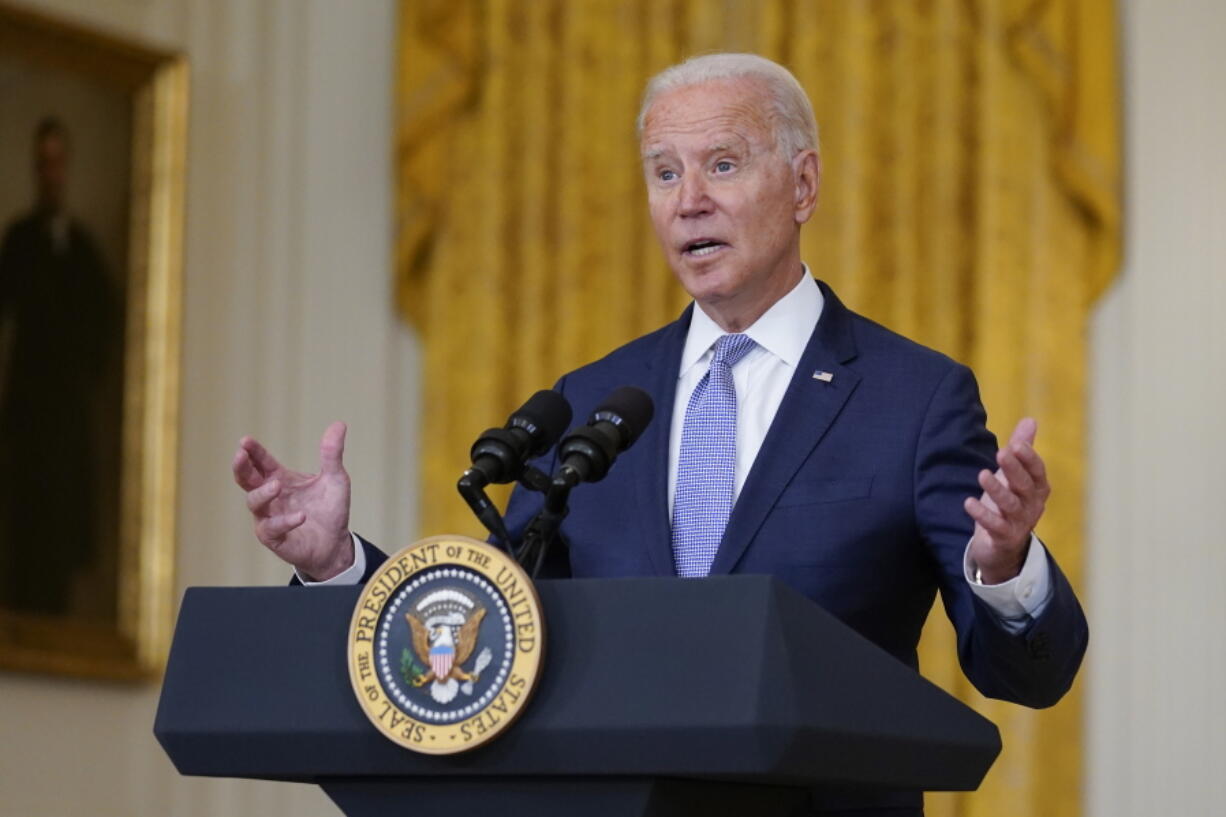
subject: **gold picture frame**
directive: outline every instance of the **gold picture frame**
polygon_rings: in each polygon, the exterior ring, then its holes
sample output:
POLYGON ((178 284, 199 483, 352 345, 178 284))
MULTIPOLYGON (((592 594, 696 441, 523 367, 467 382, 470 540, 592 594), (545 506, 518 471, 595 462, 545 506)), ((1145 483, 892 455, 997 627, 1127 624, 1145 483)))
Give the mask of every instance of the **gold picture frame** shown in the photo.
POLYGON ((164 665, 172 626, 181 313, 182 230, 189 70, 183 56, 0 3, 0 108, 0 171, 26 198, 26 211, 14 211, 13 194, 0 201, 3 240, 0 273, 0 468, 9 487, 0 486, 0 668, 125 680, 156 678, 164 665), (32 318, 40 285, 64 327, 44 336, 41 361, 20 334, 49 321, 32 318), (99 223, 95 240, 87 219, 70 208, 78 192, 99 223), (27 465, 32 455, 47 448, 49 461, 68 463, 62 470, 27 465), (55 225, 26 241, 20 229, 34 225, 55 225), (87 255, 101 273, 75 272, 87 255), (69 387, 62 398, 48 399, 45 393, 69 387), (75 303, 82 318, 63 321, 75 303))

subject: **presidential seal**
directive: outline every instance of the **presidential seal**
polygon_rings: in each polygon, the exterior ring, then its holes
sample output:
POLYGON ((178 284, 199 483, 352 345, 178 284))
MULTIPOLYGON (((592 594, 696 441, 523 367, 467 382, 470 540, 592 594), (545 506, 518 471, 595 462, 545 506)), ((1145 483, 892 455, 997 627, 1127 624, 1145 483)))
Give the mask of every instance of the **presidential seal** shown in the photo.
POLYGON ((461 536, 444 535, 424 539, 392 556, 368 581, 355 609, 349 633, 349 667, 351 682, 362 709, 381 733, 400 745, 422 753, 451 754, 470 750, 489 741, 506 729, 524 709, 536 685, 543 655, 544 633, 539 601, 529 577, 509 555, 477 540, 461 536))

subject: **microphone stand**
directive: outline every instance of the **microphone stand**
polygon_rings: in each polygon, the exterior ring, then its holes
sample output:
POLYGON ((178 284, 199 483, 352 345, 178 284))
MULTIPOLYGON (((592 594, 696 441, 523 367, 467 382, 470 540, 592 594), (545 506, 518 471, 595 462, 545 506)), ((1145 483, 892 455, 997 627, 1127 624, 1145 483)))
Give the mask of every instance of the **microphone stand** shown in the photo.
POLYGON ((580 476, 572 467, 564 466, 556 476, 549 481, 547 489, 543 491, 545 499, 542 509, 525 530, 524 540, 518 556, 520 563, 526 567, 531 560, 530 576, 535 579, 543 566, 550 547, 557 535, 558 530, 568 513, 568 502, 569 494, 580 481, 580 476))
POLYGON ((484 488, 487 483, 485 475, 473 468, 465 470, 457 484, 457 490, 473 512, 495 539, 496 543, 507 553, 513 555, 511 538, 501 514, 485 492, 484 488))
MULTIPOLYGON (((463 473, 457 484, 457 490, 474 514, 490 533, 501 548, 524 566, 526 554, 540 546, 538 537, 541 531, 549 531, 544 535, 553 536, 567 512, 565 495, 554 501, 561 503, 560 513, 555 521, 550 519, 538 526, 539 515, 525 533, 524 541, 517 552, 502 515, 484 490, 489 481, 484 473, 475 468, 470 468, 463 473)), ((555 481, 536 467, 526 465, 517 481, 524 487, 546 495, 546 505, 550 505, 549 498, 555 481)))
POLYGON ((526 465, 518 479, 519 484, 526 488, 543 494, 548 491, 552 483, 552 479, 546 474, 539 469, 530 465, 526 465))

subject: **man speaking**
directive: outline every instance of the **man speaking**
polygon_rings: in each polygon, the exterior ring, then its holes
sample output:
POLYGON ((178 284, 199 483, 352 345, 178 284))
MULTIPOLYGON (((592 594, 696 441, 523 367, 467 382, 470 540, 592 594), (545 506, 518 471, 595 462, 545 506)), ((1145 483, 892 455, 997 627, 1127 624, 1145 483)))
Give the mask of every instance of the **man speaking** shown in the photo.
MULTIPOLYGON (((846 309, 830 289, 813 278, 800 257, 800 230, 814 212, 822 176, 816 122, 807 95, 786 68, 747 53, 694 57, 657 75, 647 85, 638 122, 644 176, 654 230, 675 276, 695 301, 677 321, 563 377, 556 387, 584 417, 616 386, 635 385, 652 395, 657 419, 604 480, 575 492, 562 531, 570 575, 592 577, 769 573, 791 585, 906 664, 917 668, 916 648, 923 624, 938 590, 955 629, 962 668, 982 694, 1037 707, 1053 705, 1069 688, 1085 650, 1088 630, 1078 602, 1052 557, 1033 534, 1050 490, 1030 419, 1021 420, 1004 449, 996 449, 971 371, 846 309)), ((235 478, 247 494, 259 539, 296 568, 302 581, 359 582, 384 556, 348 531, 349 482, 341 461, 345 427, 335 422, 321 440, 321 473, 305 475, 282 467, 258 442, 245 437, 233 462, 235 478)), ((817 795, 818 812, 920 814, 919 793, 848 792, 817 795)), ((506 514, 514 536, 539 509, 539 497, 518 489, 506 514)))

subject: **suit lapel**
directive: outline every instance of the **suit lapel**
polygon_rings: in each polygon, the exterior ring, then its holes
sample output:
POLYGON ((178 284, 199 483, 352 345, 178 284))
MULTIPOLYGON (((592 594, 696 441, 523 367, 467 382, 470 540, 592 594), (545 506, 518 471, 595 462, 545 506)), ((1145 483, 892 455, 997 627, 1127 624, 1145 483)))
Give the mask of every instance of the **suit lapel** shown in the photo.
POLYGON ((710 572, 714 575, 731 573, 788 483, 825 434, 860 381, 860 375, 843 365, 856 356, 849 312, 829 288, 819 282, 825 301, 821 317, 804 352, 736 503, 710 572), (813 377, 819 371, 832 375, 828 380, 813 377))
POLYGON ((692 304, 663 334, 655 353, 647 360, 648 380, 644 387, 650 394, 654 403, 653 419, 636 445, 644 448, 649 454, 647 471, 637 483, 638 505, 641 510, 642 540, 657 575, 676 576, 671 546, 671 528, 668 509, 668 474, 671 426, 679 367, 691 317, 692 304))

